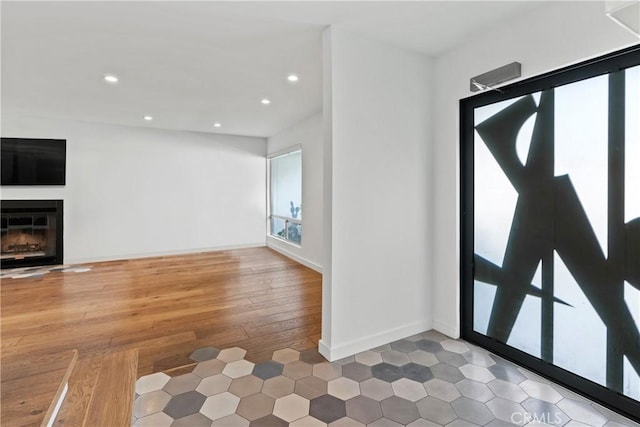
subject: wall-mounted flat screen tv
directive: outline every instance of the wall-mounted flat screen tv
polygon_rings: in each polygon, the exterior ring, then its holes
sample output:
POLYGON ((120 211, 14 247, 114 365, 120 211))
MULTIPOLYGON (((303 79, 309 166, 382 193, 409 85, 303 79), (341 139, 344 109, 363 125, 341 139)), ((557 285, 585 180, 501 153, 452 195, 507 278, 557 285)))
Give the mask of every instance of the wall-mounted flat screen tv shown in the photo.
POLYGON ((65 185, 66 155, 66 140, 50 139, 3 138, 1 140, 1 186, 35 185, 65 185))

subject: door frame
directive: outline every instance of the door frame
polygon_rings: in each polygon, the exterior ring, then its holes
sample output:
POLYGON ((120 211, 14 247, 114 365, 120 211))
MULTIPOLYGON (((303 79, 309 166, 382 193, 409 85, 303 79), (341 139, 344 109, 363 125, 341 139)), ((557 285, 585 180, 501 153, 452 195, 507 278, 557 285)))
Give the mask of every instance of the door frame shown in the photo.
POLYGON ((489 91, 460 100, 460 271, 460 321, 462 338, 483 347, 500 356, 539 374, 640 423, 640 402, 630 398, 594 382, 473 330, 474 232, 474 109, 489 104, 541 91, 630 67, 640 65, 640 45, 635 45, 627 48, 502 87, 497 91, 489 91))

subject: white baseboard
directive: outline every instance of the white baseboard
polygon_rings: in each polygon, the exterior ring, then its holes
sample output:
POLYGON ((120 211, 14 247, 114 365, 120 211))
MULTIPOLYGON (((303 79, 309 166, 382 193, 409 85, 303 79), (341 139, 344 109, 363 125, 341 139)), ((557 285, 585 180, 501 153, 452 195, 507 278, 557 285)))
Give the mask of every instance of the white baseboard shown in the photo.
POLYGON ((380 333, 360 338, 347 343, 344 343, 336 346, 330 347, 322 340, 319 341, 318 351, 329 361, 335 361, 376 347, 432 329, 432 324, 430 320, 425 320, 380 332, 380 333))
POLYGON ((460 338, 460 333, 458 325, 453 326, 441 321, 434 319, 433 324, 433 328, 439 332, 451 338, 456 339, 460 338))
POLYGON ((331 358, 331 350, 329 346, 321 339, 320 339, 318 343, 318 352, 326 359, 330 361, 340 360, 338 358, 332 359, 331 358))
POLYGON ((260 242, 258 243, 254 243, 235 245, 218 246, 214 247, 188 249, 182 250, 167 251, 135 254, 128 254, 98 257, 82 258, 72 258, 70 259, 65 257, 64 264, 81 264, 95 262, 99 262, 114 261, 136 259, 157 257, 164 256, 172 256, 193 254, 207 252, 248 248, 258 247, 262 247, 266 246, 265 242, 260 242))
POLYGON ((299 256, 287 250, 268 241, 267 240, 266 246, 283 255, 311 269, 317 272, 322 274, 322 267, 319 265, 305 258, 299 256))

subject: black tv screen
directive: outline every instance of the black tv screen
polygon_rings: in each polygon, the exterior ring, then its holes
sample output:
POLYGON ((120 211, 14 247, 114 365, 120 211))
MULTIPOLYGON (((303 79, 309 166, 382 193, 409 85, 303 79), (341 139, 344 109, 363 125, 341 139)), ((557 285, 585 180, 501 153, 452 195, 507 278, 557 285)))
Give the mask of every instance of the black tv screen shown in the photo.
POLYGON ((48 139, 1 138, 1 185, 5 186, 16 185, 65 185, 66 145, 66 140, 48 139))

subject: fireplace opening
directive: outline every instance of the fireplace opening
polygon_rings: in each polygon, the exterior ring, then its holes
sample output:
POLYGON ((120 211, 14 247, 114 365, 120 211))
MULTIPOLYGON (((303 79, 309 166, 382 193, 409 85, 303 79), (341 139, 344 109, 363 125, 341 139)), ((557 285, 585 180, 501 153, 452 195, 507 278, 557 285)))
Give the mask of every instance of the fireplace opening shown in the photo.
POLYGON ((0 262, 2 268, 10 268, 45 265, 62 264, 62 200, 3 200, 1 210, 1 241, 0 262))

